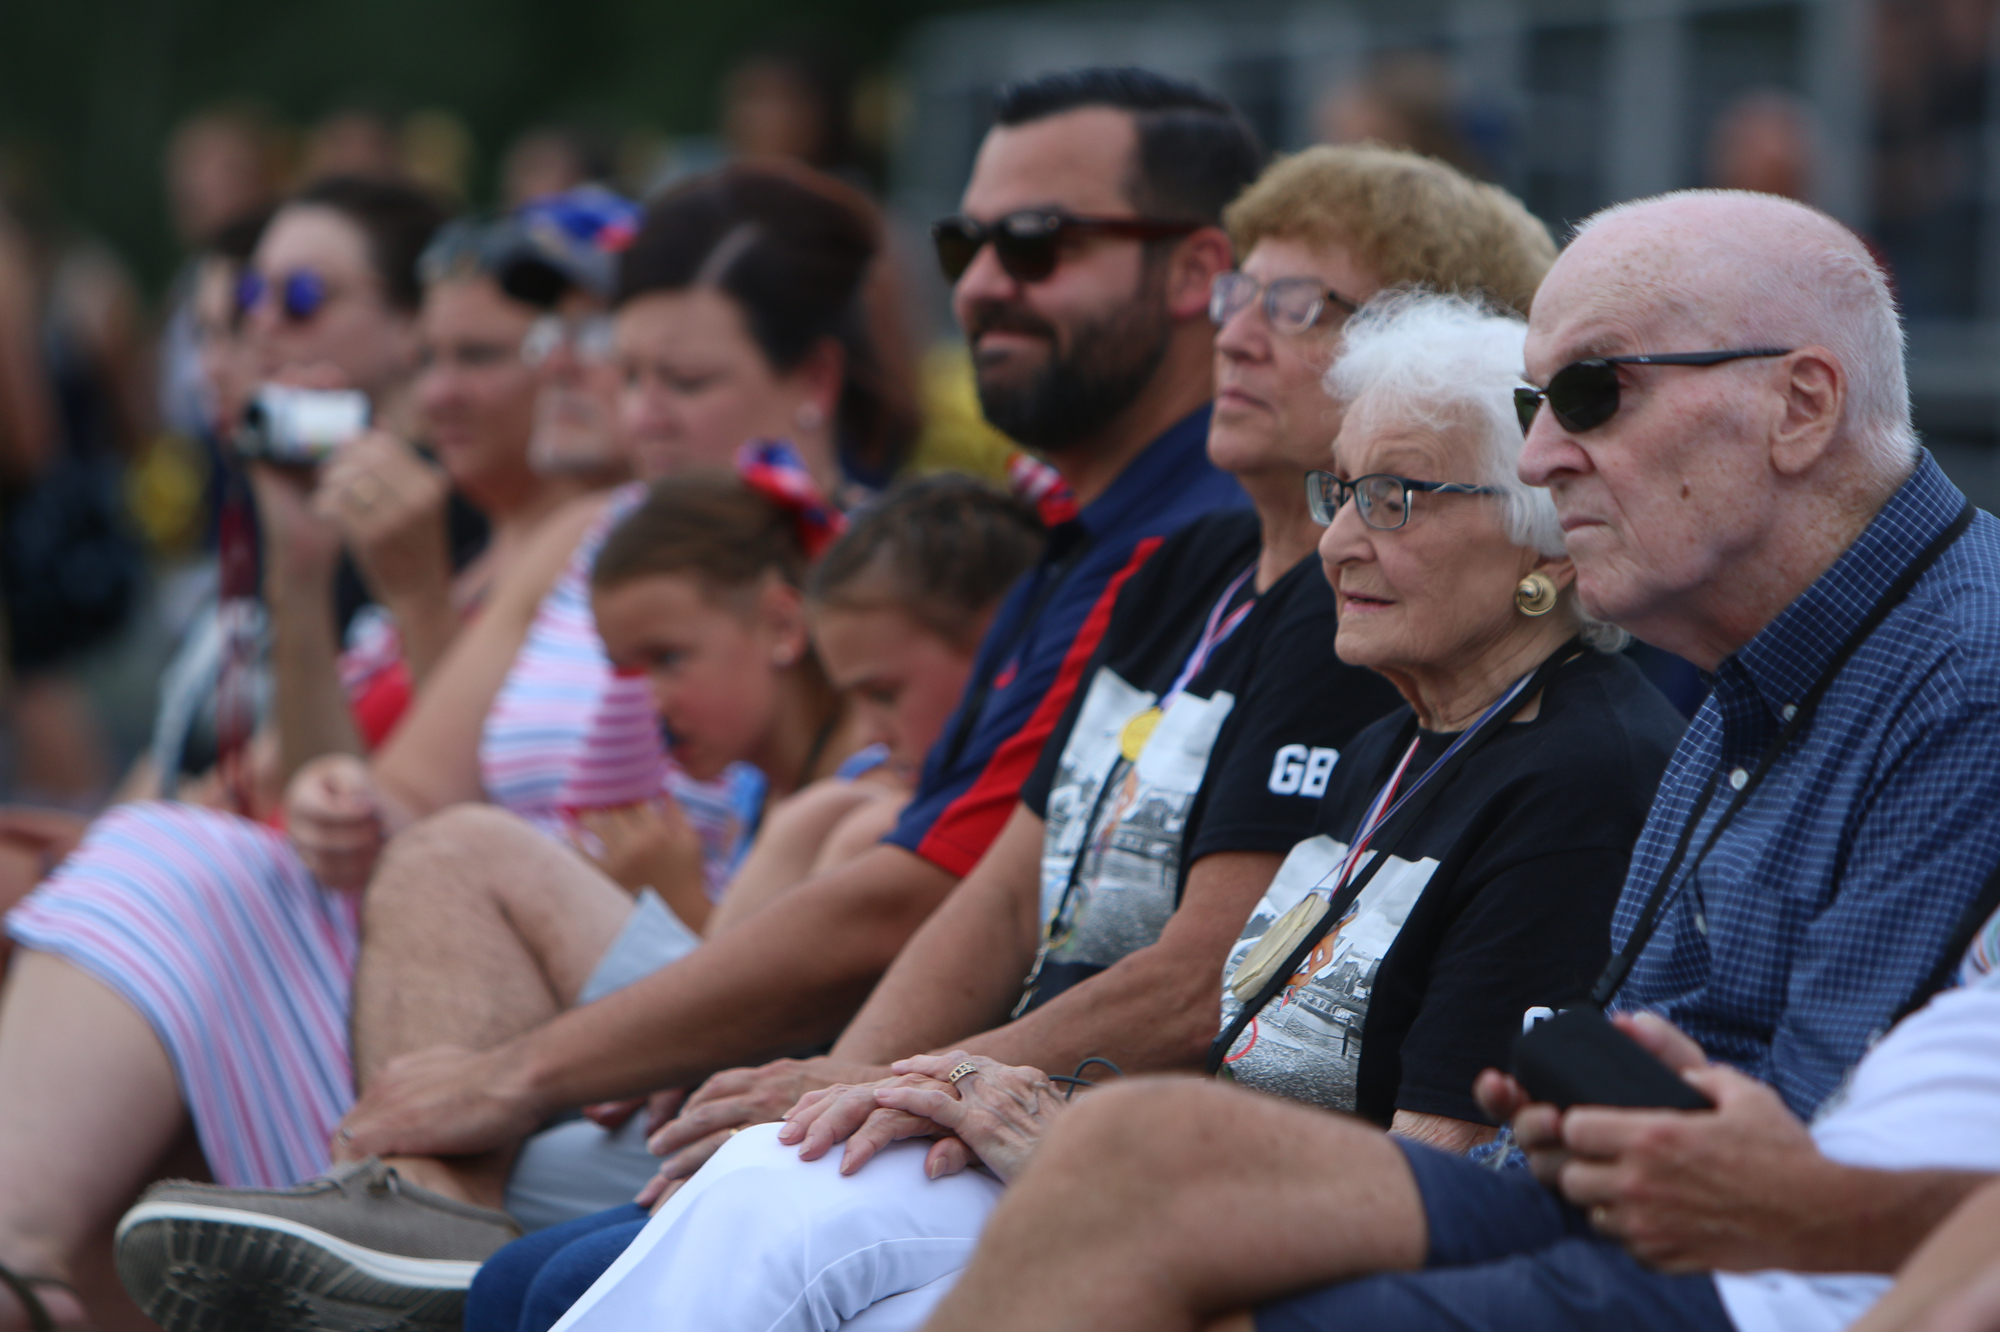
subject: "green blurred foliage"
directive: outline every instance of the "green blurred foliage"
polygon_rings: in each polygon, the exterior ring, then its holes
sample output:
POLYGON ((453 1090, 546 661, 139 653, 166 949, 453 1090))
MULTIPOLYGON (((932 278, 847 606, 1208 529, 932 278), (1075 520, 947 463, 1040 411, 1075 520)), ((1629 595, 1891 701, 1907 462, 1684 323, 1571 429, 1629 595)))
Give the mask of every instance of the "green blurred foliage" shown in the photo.
POLYGON ((171 270, 175 254, 162 196, 161 158, 167 137, 178 118, 223 99, 250 99, 298 125, 354 103, 397 113, 442 107, 463 119, 478 147, 475 201, 490 193, 493 163, 512 136, 525 127, 554 120, 620 129, 636 125, 671 134, 713 130, 720 82, 737 56, 763 42, 810 36, 863 72, 886 67, 911 24, 930 14, 975 7, 983 0, 561 0, 0 0, 0 137, 15 167, 63 217, 110 242, 151 286, 171 270))

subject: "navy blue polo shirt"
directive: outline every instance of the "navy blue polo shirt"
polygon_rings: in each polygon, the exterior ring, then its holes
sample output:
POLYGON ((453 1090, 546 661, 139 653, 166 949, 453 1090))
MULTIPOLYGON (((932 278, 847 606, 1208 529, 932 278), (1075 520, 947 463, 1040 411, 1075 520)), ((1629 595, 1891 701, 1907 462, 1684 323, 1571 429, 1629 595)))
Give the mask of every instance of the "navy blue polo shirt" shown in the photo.
POLYGON ((1119 589, 1168 536, 1203 514, 1249 502, 1234 478, 1214 467, 1205 454, 1210 412, 1206 405, 1156 437, 1078 517, 1052 528, 1043 558, 1010 591, 982 642, 966 694, 927 757, 919 789, 886 839, 961 878, 980 859, 1008 818, 1045 742, 1063 713, 1105 629, 1119 589))
MULTIPOLYGON (((1641 952, 1613 1007, 1656 1010, 1690 1033, 1707 1052, 1771 1084, 1798 1115, 1807 1116, 1827 1097, 1936 963, 1958 921, 2000 859, 2000 522, 1982 511, 1841 670, 1814 715, 1691 877, 1684 868, 1656 934, 1641 952)), ((1837 651, 1893 582, 1958 514, 1964 499, 1926 452, 1912 475, 1838 561, 1717 671, 1713 692, 1696 714, 1660 784, 1611 928, 1613 948, 1622 948, 1707 782, 1720 783, 1691 842, 1690 859, 1760 757, 1837 651)))

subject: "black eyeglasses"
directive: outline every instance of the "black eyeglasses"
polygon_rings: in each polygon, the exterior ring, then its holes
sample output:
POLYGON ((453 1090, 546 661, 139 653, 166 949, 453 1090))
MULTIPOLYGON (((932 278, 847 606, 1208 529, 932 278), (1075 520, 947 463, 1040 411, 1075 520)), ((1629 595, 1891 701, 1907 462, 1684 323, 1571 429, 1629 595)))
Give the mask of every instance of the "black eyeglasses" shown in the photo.
POLYGON ((1209 306, 1209 318, 1219 328, 1262 295, 1263 308, 1273 327, 1285 333, 1301 334, 1313 328, 1330 305, 1345 314, 1355 313, 1358 305, 1313 279, 1302 277, 1280 278, 1265 286, 1240 271, 1218 274, 1212 285, 1209 306))
POLYGON ((301 324, 310 321, 325 306, 330 290, 322 276, 309 269, 297 269, 277 279, 268 279, 255 269, 246 269, 238 280, 237 303, 240 312, 247 313, 262 303, 273 291, 277 295, 280 310, 287 321, 301 324))
POLYGON ((1571 363, 1553 374, 1546 389, 1523 387, 1513 390, 1517 413, 1524 435, 1530 430, 1541 403, 1545 400, 1558 423, 1570 433, 1583 433, 1609 420, 1620 408, 1620 389, 1616 365, 1662 365, 1706 367, 1737 360, 1788 355, 1792 349, 1763 348, 1588 358, 1571 363))
POLYGON ((1022 210, 1006 215, 987 225, 961 215, 942 219, 932 225, 932 235, 942 270, 949 281, 956 283, 986 243, 991 242, 1003 270, 1017 282, 1030 283, 1044 280, 1053 273, 1059 261, 1061 237, 1072 232, 1154 240, 1186 235, 1202 228, 1206 223, 1136 218, 1082 217, 1042 210, 1022 210))
POLYGON ((1331 526, 1340 507, 1353 495, 1364 523, 1379 530, 1398 530, 1408 522, 1411 492, 1477 495, 1495 495, 1501 492, 1494 487, 1419 481, 1389 474, 1369 474, 1348 482, 1325 470, 1307 471, 1305 481, 1310 516, 1320 526, 1331 526))

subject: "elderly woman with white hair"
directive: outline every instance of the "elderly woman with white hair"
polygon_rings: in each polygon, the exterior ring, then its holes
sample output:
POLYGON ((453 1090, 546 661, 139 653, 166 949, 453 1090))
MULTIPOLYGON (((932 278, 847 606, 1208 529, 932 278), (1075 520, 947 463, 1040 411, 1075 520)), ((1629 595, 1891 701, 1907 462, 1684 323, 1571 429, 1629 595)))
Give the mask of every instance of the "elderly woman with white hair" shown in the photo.
MULTIPOLYGON (((1209 1071, 1452 1150, 1473 1150, 1495 1133, 1470 1096, 1478 1071, 1504 1062, 1525 1011, 1579 1001, 1607 955, 1609 918, 1658 779, 1679 736, 1680 717, 1617 650, 1624 636, 1581 615, 1550 498, 1514 479, 1522 439, 1512 401, 1525 335, 1521 321, 1454 297, 1404 290, 1378 297, 1351 320, 1328 386, 1346 405, 1330 468, 1307 477, 1323 565, 1338 599, 1337 655, 1386 676, 1408 704, 1354 737, 1327 775, 1310 752, 1279 756, 1270 783, 1326 782, 1314 835, 1292 848, 1228 957, 1209 1071)), ((831 1156, 803 1163, 767 1127, 744 1130, 698 1173, 556 1328, 914 1329, 954 1281, 989 1211, 1067 1100, 1043 1072, 958 1053, 898 1063, 929 1083, 877 1089, 878 1103, 914 1114, 913 1133, 849 1176, 831 1156)))

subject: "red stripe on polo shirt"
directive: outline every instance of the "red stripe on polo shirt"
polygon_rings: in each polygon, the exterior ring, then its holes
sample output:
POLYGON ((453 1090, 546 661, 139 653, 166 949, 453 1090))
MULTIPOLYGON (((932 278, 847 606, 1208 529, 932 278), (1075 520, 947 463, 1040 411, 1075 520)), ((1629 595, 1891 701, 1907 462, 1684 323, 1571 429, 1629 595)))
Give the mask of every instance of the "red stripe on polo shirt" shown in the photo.
POLYGON ((1020 788, 1036 764, 1044 744, 1069 703, 1085 667, 1107 629, 1119 590, 1164 541, 1156 536, 1139 540, 1126 564, 1108 582, 1083 623, 1062 662, 1058 674, 1027 722, 999 747, 973 784, 938 815, 915 851, 923 858, 959 878, 967 874, 994 841, 1018 800, 1020 788))

